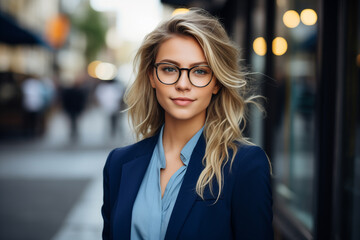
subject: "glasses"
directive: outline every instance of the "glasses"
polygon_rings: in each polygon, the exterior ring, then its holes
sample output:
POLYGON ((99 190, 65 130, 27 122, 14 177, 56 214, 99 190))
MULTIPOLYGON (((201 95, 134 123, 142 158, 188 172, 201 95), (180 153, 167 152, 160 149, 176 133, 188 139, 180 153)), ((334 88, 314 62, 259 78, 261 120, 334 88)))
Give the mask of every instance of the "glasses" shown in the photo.
POLYGON ((182 70, 186 70, 190 83, 196 87, 205 87, 212 81, 213 73, 210 67, 206 65, 200 65, 189 68, 180 68, 174 64, 170 63, 156 63, 154 64, 156 71, 157 78, 160 82, 166 85, 171 85, 176 83, 180 78, 182 70))

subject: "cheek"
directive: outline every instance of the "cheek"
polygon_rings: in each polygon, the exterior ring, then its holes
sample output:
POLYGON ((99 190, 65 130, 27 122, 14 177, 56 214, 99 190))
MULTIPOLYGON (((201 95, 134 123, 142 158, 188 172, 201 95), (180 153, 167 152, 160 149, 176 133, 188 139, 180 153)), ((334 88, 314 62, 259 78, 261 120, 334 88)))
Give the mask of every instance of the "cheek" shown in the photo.
POLYGON ((166 91, 160 87, 157 86, 155 89, 155 92, 157 100, 162 107, 164 107, 163 105, 166 97, 166 95, 165 97, 166 91))
POLYGON ((213 96, 212 92, 209 92, 205 93, 202 97, 202 105, 205 106, 206 106, 206 109, 208 107, 212 99, 212 95, 213 96))

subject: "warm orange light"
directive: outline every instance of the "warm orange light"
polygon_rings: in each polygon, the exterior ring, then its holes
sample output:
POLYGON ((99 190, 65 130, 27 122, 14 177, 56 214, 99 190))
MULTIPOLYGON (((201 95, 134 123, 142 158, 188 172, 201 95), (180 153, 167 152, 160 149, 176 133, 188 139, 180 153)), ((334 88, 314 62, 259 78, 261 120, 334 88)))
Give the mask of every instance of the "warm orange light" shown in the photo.
POLYGON ((102 62, 100 61, 94 61, 89 64, 87 69, 88 71, 89 76, 94 77, 92 78, 97 78, 96 71, 97 66, 102 62))
POLYGON ((272 50, 274 55, 280 56, 286 53, 288 46, 287 42, 284 38, 280 37, 276 37, 273 41, 272 44, 272 50))
POLYGON ((265 55, 267 51, 267 47, 265 39, 263 37, 259 37, 255 39, 253 43, 253 49, 256 54, 260 56, 264 56, 265 55))
POLYGON ((356 59, 357 65, 360 69, 360 54, 358 54, 356 59))
POLYGON ((189 11, 189 9, 185 8, 178 8, 174 10, 172 14, 172 16, 179 14, 183 14, 189 11))
POLYGON ((54 17, 47 23, 46 32, 47 39, 51 45, 55 48, 60 48, 65 42, 69 33, 70 25, 69 19, 64 15, 60 14, 54 17))
POLYGON ((287 26, 289 28, 294 28, 298 26, 300 22, 300 18, 298 13, 296 11, 292 10, 288 10, 283 16, 283 21, 286 27, 287 26))
POLYGON ((302 24, 309 25, 314 25, 317 21, 317 16, 316 12, 312 9, 304 9, 301 13, 300 15, 301 19, 301 21, 304 23, 302 24))

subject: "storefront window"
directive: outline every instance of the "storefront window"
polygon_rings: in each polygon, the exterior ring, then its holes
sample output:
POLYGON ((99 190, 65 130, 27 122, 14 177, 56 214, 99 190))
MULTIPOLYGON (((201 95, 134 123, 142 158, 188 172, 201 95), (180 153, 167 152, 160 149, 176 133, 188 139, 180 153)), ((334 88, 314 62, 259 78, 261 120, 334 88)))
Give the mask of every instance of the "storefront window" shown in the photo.
POLYGON ((315 100, 317 92, 316 85, 316 70, 317 26, 317 1, 278 1, 276 2, 275 23, 275 35, 270 48, 274 55, 274 78, 276 82, 277 110, 273 139, 274 191, 274 197, 277 204, 286 211, 309 231, 313 231, 314 223, 313 213, 314 205, 314 186, 315 146, 314 142, 315 134, 315 100))
MULTIPOLYGON (((266 15, 265 8, 266 10, 266 4, 265 0, 257 0, 251 2, 252 6, 252 13, 250 16, 250 22, 252 23, 251 30, 251 34, 249 48, 250 48, 249 61, 252 68, 253 75, 251 73, 250 79, 255 82, 255 85, 258 86, 265 81, 264 79, 264 75, 259 73, 265 73, 265 56, 268 50, 265 37, 266 15)), ((258 145, 263 146, 263 139, 262 135, 264 130, 263 125, 264 115, 257 107, 253 106, 250 110, 250 126, 249 133, 252 141, 258 145)), ((257 93, 263 95, 260 89, 257 93)))

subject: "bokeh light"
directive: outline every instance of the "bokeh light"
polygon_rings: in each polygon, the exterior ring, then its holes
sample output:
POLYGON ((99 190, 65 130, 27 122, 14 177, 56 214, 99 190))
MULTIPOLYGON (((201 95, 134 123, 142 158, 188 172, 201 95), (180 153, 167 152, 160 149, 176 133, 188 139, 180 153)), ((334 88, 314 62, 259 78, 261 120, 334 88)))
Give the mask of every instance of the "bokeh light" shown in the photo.
POLYGON ((68 36, 68 35, 70 28, 70 23, 68 17, 62 14, 60 14, 51 18, 48 23, 46 27, 46 35, 47 39, 51 45, 55 48, 60 48, 65 42, 68 36))
POLYGON ((189 9, 185 8, 178 8, 174 10, 172 14, 172 16, 179 14, 183 14, 189 11, 189 9))
POLYGON ((296 11, 292 10, 287 10, 283 16, 283 21, 286 27, 287 26, 289 28, 294 28, 298 26, 300 22, 300 17, 298 13, 296 11))
POLYGON ((273 40, 272 45, 272 50, 274 55, 280 56, 286 53, 288 47, 288 43, 287 42, 284 38, 280 37, 277 37, 273 40))
POLYGON ((267 51, 267 47, 265 39, 263 37, 259 37, 255 39, 253 43, 253 48, 255 53, 260 56, 264 56, 265 55, 267 51))
POLYGON ((317 21, 317 17, 318 19, 316 12, 312 9, 305 9, 301 12, 300 16, 302 23, 306 25, 314 25, 317 21))
POLYGON ((88 71, 89 76, 94 77, 92 78, 97 78, 96 72, 95 71, 97 67, 97 66, 102 62, 97 60, 95 61, 94 61, 89 64, 87 69, 88 71))
POLYGON ((102 62, 98 64, 95 69, 95 73, 98 79, 99 78, 101 80, 110 80, 114 79, 117 73, 117 69, 115 65, 110 63, 102 62))

